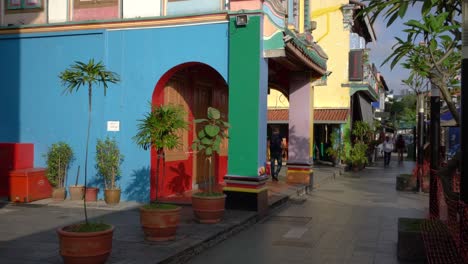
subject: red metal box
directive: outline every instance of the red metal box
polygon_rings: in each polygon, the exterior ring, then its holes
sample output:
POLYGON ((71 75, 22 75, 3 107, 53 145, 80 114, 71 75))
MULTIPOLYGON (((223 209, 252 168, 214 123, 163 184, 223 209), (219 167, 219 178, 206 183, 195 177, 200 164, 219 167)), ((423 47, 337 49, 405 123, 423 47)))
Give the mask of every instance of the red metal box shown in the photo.
POLYGON ((29 169, 14 170, 9 172, 10 201, 14 202, 18 202, 25 203, 47 198, 50 198, 52 195, 52 188, 46 176, 46 168, 31 168, 29 169))
POLYGON ((34 167, 34 145, 31 143, 0 143, 0 169, 7 169, 11 170, 31 168, 34 167))

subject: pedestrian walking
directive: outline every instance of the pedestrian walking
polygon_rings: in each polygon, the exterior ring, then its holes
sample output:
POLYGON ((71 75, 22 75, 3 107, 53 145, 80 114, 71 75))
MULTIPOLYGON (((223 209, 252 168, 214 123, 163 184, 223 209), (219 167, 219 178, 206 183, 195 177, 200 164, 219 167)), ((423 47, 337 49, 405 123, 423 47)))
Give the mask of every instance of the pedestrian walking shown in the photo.
POLYGON ((391 158, 391 154, 394 148, 394 146, 393 142, 388 135, 387 137, 386 135, 385 141, 383 142, 384 160, 384 167, 390 166, 389 165, 391 158))
POLYGON ((282 165, 282 156, 283 144, 282 137, 281 135, 278 127, 274 127, 273 130, 269 143, 270 155, 271 176, 273 181, 278 181, 278 175, 281 169, 282 165), (277 167, 275 166, 275 162, 277 162, 277 167))
POLYGON ((402 134, 399 134, 399 135, 396 142, 396 147, 398 155, 398 159, 400 163, 403 161, 403 156, 405 148, 405 142, 402 134))

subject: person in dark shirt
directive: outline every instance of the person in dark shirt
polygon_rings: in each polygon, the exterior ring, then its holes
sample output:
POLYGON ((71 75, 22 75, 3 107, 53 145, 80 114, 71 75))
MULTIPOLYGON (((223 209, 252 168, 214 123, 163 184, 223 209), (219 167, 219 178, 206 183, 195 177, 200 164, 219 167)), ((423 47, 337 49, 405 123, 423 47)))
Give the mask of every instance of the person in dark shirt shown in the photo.
POLYGON ((398 154, 398 158, 399 162, 402 162, 403 160, 403 156, 405 148, 405 142, 403 138, 402 134, 400 134, 397 139, 396 143, 396 147, 398 154))
POLYGON ((282 152, 283 148, 282 137, 279 131, 279 128, 273 128, 273 131, 270 140, 269 148, 270 150, 270 161, 272 180, 274 181, 278 181, 278 175, 281 169, 282 165, 282 152), (277 162, 277 167, 275 166, 275 162, 277 162))

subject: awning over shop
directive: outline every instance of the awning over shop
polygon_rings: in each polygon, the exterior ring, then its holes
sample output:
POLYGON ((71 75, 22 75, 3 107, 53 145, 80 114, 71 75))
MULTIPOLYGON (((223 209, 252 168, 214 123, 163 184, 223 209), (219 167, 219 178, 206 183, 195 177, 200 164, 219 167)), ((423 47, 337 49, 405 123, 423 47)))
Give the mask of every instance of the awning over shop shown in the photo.
MULTIPOLYGON (((314 124, 337 124, 346 123, 348 119, 349 113, 349 109, 314 109, 314 124)), ((289 118, 288 113, 289 109, 268 109, 268 123, 288 123, 289 118)))
POLYGON ((268 123, 288 123, 289 119, 289 109, 268 109, 268 123))
POLYGON ((374 115, 372 109, 371 102, 369 102, 364 98, 361 95, 357 94, 357 95, 359 99, 359 109, 361 114, 362 120, 370 125, 372 125, 374 120, 374 115))
POLYGON ((348 119, 349 113, 349 109, 315 109, 314 112, 314 123, 317 124, 337 124, 346 123, 348 119))

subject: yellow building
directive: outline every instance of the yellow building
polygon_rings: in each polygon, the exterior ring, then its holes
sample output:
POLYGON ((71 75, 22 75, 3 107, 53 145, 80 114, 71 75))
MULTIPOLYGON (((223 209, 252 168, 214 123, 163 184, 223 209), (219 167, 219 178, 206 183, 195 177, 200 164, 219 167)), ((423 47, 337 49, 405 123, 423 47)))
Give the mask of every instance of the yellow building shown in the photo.
MULTIPOLYGON (((313 37, 313 41, 319 45, 329 57, 327 64, 328 75, 318 80, 311 80, 311 88, 313 92, 313 126, 311 133, 314 140, 313 151, 314 159, 323 160, 329 160, 325 152, 326 148, 330 145, 330 138, 332 131, 337 130, 341 133, 346 123, 352 123, 358 120, 363 120, 369 123, 373 123, 374 115, 371 103, 379 101, 379 91, 375 66, 368 62, 368 54, 367 43, 376 41, 375 33, 367 17, 360 17, 356 15, 365 5, 359 1, 353 0, 315 0, 310 2, 310 27, 313 37)), ((288 121, 288 105, 287 96, 271 86, 268 103, 269 125, 280 124, 287 127, 288 121)))
POLYGON ((314 33, 314 40, 323 47, 326 53, 330 55, 328 63, 328 70, 332 72, 323 86, 316 86, 314 92, 315 125, 314 126, 316 158, 320 160, 329 160, 325 152, 326 148, 330 145, 330 137, 333 130, 341 131, 345 123, 360 120, 365 121, 372 125, 374 117, 371 103, 379 100, 377 83, 376 79, 377 73, 375 67, 369 62, 367 44, 376 41, 376 36, 368 18, 356 15, 365 5, 359 1, 353 0, 315 0, 312 5, 311 20, 316 26, 314 33))

